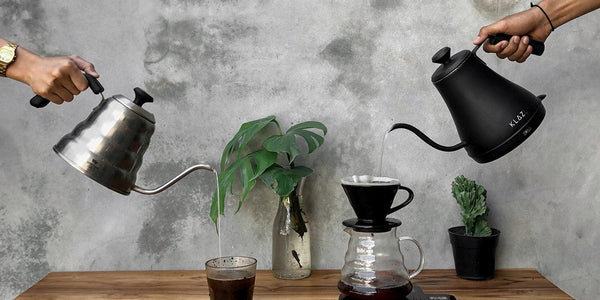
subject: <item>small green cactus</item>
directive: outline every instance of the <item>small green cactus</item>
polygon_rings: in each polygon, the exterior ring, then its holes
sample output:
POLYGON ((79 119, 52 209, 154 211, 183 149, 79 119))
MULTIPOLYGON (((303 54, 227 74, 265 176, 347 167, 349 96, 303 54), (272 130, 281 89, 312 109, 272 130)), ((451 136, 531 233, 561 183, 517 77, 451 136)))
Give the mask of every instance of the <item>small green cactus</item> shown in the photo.
POLYGON ((476 184, 475 181, 468 179, 461 175, 456 177, 452 183, 452 195, 456 200, 461 210, 461 214, 465 228, 466 235, 473 236, 487 236, 491 235, 491 230, 487 223, 487 218, 489 210, 486 204, 486 195, 487 191, 481 186, 476 184))

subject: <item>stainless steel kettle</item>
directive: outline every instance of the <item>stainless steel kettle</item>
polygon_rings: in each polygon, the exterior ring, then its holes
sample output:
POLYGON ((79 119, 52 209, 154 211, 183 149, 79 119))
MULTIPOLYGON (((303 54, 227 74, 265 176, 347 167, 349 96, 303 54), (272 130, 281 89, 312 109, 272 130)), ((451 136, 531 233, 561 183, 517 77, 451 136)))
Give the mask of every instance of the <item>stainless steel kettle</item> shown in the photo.
MULTIPOLYGON (((151 189, 143 188, 135 185, 137 173, 143 162, 143 156, 149 145, 151 137, 155 129, 155 116, 142 107, 145 103, 153 102, 153 98, 140 88, 135 87, 135 97, 133 101, 122 95, 117 95, 107 98, 102 97, 100 104, 94 108, 88 117, 77 125, 71 132, 62 137, 53 149, 59 156, 72 166, 90 178, 114 191, 126 195, 130 194, 131 190, 144 194, 156 194, 166 189, 187 175, 196 170, 203 170, 214 171, 210 165, 200 164, 190 167, 174 178, 157 188, 151 189)), ((94 77, 86 76, 94 93, 101 93, 104 89, 94 77)), ((36 107, 44 107, 47 100, 37 96, 30 100, 30 104, 36 107)))

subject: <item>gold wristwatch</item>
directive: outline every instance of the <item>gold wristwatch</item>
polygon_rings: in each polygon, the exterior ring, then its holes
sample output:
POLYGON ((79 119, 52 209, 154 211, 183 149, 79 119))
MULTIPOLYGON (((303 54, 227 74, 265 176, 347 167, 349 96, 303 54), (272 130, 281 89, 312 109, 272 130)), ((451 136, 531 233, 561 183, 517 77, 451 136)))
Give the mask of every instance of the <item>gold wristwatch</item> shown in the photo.
POLYGON ((8 42, 8 44, 0 48, 0 77, 6 77, 6 71, 8 67, 16 58, 16 50, 18 46, 18 45, 11 42, 8 42))

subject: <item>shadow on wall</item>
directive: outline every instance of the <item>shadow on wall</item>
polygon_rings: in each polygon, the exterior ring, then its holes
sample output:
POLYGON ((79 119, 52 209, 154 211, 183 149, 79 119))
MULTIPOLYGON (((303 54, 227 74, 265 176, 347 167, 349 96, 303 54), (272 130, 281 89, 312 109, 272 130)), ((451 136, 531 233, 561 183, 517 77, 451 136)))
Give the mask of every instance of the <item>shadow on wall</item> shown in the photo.
POLYGON ((373 85, 374 70, 372 63, 372 57, 376 49, 373 35, 369 38, 362 36, 358 30, 357 32, 335 39, 328 44, 319 55, 326 60, 340 72, 334 81, 330 83, 330 91, 333 95, 337 86, 341 85, 361 99, 370 98, 377 94, 377 90, 373 85))
MULTIPOLYGON (((513 10, 519 2, 523 3, 523 1, 515 0, 472 0, 474 4, 475 8, 488 17, 494 20, 501 18, 505 16, 513 13, 513 10)), ((523 7, 524 10, 527 7, 523 7)))
POLYGON ((147 72, 151 74, 164 74, 157 78, 145 81, 145 85, 149 93, 165 100, 180 101, 185 94, 187 88, 202 88, 210 94, 212 87, 230 76, 235 76, 235 63, 242 56, 230 45, 235 41, 256 35, 257 28, 238 20, 210 22, 203 18, 198 18, 175 21, 170 21, 161 16, 153 22, 145 32, 147 43, 144 61, 147 72))

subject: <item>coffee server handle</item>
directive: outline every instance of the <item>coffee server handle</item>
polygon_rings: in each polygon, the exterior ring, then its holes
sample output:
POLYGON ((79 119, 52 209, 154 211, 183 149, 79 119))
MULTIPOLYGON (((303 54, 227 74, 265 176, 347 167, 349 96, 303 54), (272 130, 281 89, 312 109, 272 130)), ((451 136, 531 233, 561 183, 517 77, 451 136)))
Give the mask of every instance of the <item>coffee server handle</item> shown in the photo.
MULTIPOLYGON (((96 78, 86 73, 83 73, 87 80, 90 88, 94 93, 94 94, 98 94, 104 91, 104 88, 96 78)), ((38 95, 36 95, 31 99, 30 100, 30 105, 37 108, 42 108, 46 106, 46 105, 51 101, 38 95)))
POLYGON ((419 266, 413 272, 409 274, 409 278, 407 279, 411 279, 418 275, 423 269, 424 265, 424 256, 422 248, 419 242, 413 238, 408 236, 398 237, 398 244, 402 241, 409 241, 416 245, 418 249, 420 257, 419 264, 419 266))
POLYGON ((414 194, 412 190, 407 187, 401 186, 399 186, 399 190, 400 189, 407 191, 409 195, 407 199, 404 202, 397 206, 391 208, 388 214, 390 214, 406 206, 413 200, 414 196, 414 194))
MULTIPOLYGON (((489 43, 493 45, 497 44, 501 41, 509 41, 512 37, 512 35, 510 35, 502 33, 497 33, 499 34, 490 35, 488 38, 489 43)), ((531 39, 530 38, 529 45, 531 45, 533 49, 532 54, 540 56, 542 55, 545 49, 545 46, 543 42, 538 41, 531 39)))

